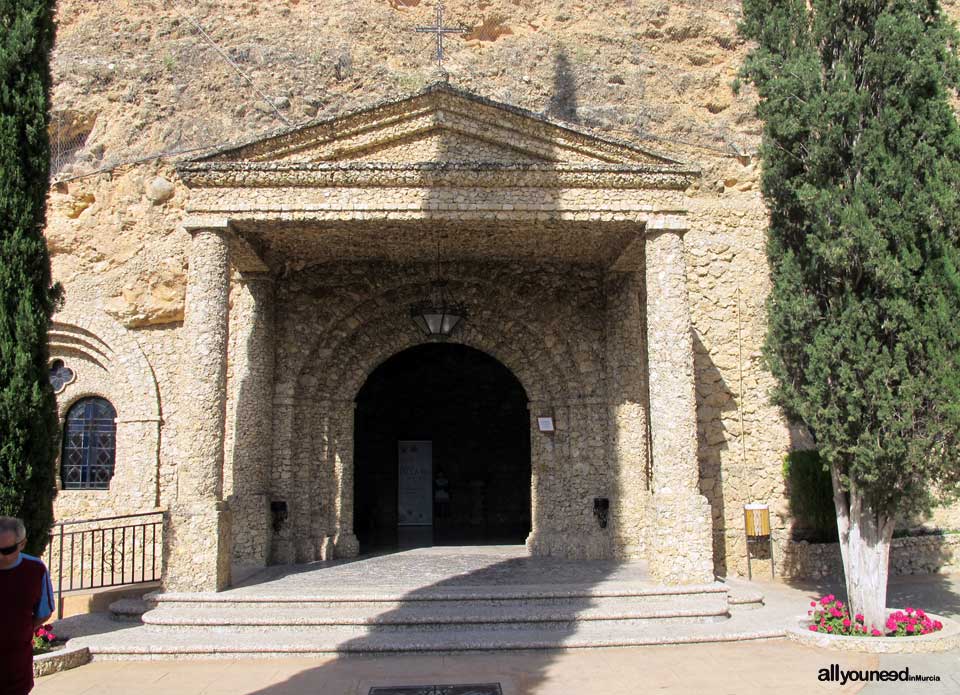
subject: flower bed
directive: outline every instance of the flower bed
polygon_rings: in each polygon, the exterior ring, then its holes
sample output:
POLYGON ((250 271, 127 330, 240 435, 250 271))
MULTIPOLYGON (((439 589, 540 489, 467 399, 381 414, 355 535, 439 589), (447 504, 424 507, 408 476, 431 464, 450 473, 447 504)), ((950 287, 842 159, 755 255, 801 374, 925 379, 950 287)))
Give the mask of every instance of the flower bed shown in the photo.
POLYGON ((927 613, 921 609, 909 607, 891 612, 882 626, 866 625, 862 615, 850 615, 849 608, 832 594, 811 602, 806 618, 799 619, 798 625, 787 629, 787 638, 817 646, 849 650, 886 653, 927 652, 941 651, 960 647, 960 625, 943 617, 927 613), (886 637, 910 639, 877 639, 886 637))
POLYGON ((874 625, 866 626, 862 615, 851 616, 848 607, 831 594, 810 603, 811 609, 807 612, 810 617, 809 631, 843 636, 878 637, 892 637, 915 636, 933 633, 943 628, 943 622, 927 614, 922 610, 910 607, 890 613, 882 630, 874 625))
POLYGON ((57 638, 52 629, 52 625, 48 624, 37 628, 34 633, 33 638, 33 652, 34 656, 46 653, 52 650, 56 645, 57 638))

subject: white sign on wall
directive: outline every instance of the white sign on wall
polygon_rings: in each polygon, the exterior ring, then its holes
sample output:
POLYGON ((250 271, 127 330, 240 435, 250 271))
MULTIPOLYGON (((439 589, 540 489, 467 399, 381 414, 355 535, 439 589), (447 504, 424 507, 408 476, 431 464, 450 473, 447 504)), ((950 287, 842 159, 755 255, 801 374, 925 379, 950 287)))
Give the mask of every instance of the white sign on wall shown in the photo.
POLYGON ((398 481, 398 526, 431 526, 433 522, 433 482, 432 459, 432 441, 426 440, 398 441, 399 476, 398 481))

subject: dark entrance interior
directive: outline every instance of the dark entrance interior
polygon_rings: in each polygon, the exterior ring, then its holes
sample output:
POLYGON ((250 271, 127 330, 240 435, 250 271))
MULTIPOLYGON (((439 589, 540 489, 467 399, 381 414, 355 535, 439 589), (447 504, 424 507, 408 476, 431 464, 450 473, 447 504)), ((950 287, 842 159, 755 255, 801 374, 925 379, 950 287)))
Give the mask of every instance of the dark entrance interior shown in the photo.
POLYGON ((414 347, 392 356, 371 374, 356 398, 354 475, 355 529, 363 553, 407 544, 409 528, 398 533, 398 442, 406 440, 428 440, 432 442, 432 482, 426 484, 433 499, 432 529, 418 529, 420 544, 450 545, 524 542, 530 530, 530 498, 531 482, 529 422, 525 390, 509 369, 484 352, 458 344, 436 343, 414 347))

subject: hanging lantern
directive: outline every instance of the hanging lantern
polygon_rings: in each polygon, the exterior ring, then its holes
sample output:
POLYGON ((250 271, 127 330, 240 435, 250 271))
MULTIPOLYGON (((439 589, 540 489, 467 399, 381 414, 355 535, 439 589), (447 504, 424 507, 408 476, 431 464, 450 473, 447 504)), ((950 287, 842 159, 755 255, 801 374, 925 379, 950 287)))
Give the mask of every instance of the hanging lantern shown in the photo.
POLYGON ((436 277, 432 284, 431 298, 413 304, 410 308, 411 318, 418 328, 428 337, 445 338, 449 337, 454 330, 466 320, 467 316, 466 308, 463 303, 450 301, 446 292, 447 283, 442 276, 440 245, 440 239, 438 234, 437 241, 436 270, 436 277))
POLYGON ((431 299, 418 302, 412 305, 410 311, 412 320, 425 335, 433 337, 447 338, 466 319, 467 315, 465 304, 450 301, 445 292, 446 282, 439 279, 433 282, 434 291, 431 299))

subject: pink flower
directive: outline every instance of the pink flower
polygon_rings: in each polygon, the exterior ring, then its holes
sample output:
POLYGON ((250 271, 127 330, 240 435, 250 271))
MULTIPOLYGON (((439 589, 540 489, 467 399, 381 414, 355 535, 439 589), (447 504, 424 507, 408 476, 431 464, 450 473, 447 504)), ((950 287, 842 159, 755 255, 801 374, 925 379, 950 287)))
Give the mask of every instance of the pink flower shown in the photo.
POLYGON ((828 632, 832 633, 833 631, 833 626, 831 625, 827 625, 826 628, 828 632))
POLYGON ((911 614, 913 612, 913 608, 908 606, 908 607, 905 608, 907 614, 911 614))
POLYGON ((825 606, 830 603, 830 601, 827 596, 820 599, 820 604, 825 606))
POLYGON ((815 607, 817 606, 817 602, 815 601, 811 601, 810 604, 811 607, 815 607))
POLYGON ((816 625, 810 625, 808 629, 811 631, 817 631, 817 629, 818 629, 816 625))
POLYGON ((878 630, 875 628, 873 628, 871 632, 872 636, 881 636, 882 633, 878 630))
POLYGON ((843 624, 844 628, 850 628, 851 624, 851 621, 847 618, 843 619, 843 624))
POLYGON ((933 626, 935 630, 941 630, 943 626, 941 621, 933 621, 933 626))
POLYGON ((864 620, 864 618, 862 614, 856 614, 855 618, 857 622, 861 622, 861 624, 864 620))

